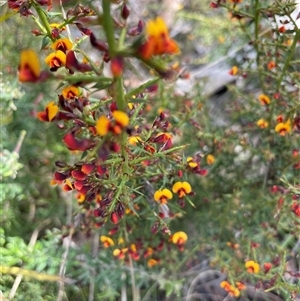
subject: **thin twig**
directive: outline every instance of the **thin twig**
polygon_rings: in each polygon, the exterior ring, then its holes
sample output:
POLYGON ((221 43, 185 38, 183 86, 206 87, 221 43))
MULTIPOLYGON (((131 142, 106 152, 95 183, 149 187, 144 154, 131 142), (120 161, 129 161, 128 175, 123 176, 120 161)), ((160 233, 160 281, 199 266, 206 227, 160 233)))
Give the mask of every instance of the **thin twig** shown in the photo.
MULTIPOLYGON (((74 227, 72 226, 69 231, 69 235, 68 236, 65 240, 66 242, 65 246, 65 250, 62 257, 59 273, 59 277, 64 278, 65 273, 66 269, 67 259, 71 244, 72 240, 72 237, 74 233, 74 227)), ((71 224, 72 220, 72 194, 68 197, 67 202, 67 224, 71 224)), ((60 280, 59 285, 59 289, 58 294, 57 301, 62 301, 62 300, 64 293, 64 282, 60 280)))
MULTIPOLYGON (((92 301, 94 300, 95 284, 96 271, 94 268, 92 271, 92 277, 90 278, 89 295, 88 301, 92 301)), ((99 250, 99 234, 97 231, 94 235, 93 245, 92 256, 94 259, 97 255, 99 250)))
MULTIPOLYGON (((33 250, 37 240, 39 232, 40 232, 42 228, 43 228, 51 222, 51 220, 49 219, 47 219, 41 223, 34 231, 32 234, 30 241, 28 245, 28 251, 31 253, 33 250)), ((10 292, 9 297, 10 300, 13 299, 22 280, 23 276, 24 275, 19 274, 16 278, 14 282, 13 286, 10 292)))

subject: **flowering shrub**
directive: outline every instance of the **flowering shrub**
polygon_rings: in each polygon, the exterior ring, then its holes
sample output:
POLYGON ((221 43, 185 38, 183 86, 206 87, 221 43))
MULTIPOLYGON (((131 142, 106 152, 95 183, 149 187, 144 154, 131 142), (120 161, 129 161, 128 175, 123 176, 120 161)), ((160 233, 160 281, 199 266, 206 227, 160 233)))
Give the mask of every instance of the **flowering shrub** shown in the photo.
MULTIPOLYGON (((65 293, 72 297, 81 286, 84 299, 102 300, 126 294, 126 285, 131 284, 130 299, 139 301, 141 293, 148 301, 153 287, 158 285, 170 298, 191 298, 188 293, 199 293, 188 280, 184 282, 181 273, 199 263, 204 254, 210 257, 210 267, 222 271, 227 278, 217 283, 221 293, 233 298, 253 295, 253 289, 266 298, 274 296, 287 300, 299 292, 299 274, 286 259, 288 254, 298 261, 300 203, 299 198, 299 138, 300 126, 299 103, 299 76, 296 66, 295 52, 299 41, 298 26, 292 16, 295 7, 290 3, 276 5, 268 1, 262 4, 257 0, 251 5, 245 1, 211 1, 210 8, 229 12, 231 21, 243 30, 255 56, 244 53, 242 61, 233 62, 227 73, 234 78, 243 81, 244 87, 230 87, 232 98, 222 109, 228 117, 225 126, 218 125, 217 118, 209 107, 209 100, 195 87, 187 93, 176 92, 176 79, 189 81, 189 75, 175 62, 184 50, 184 44, 172 38, 164 20, 160 17, 134 23, 130 20, 130 7, 128 2, 103 0, 101 7, 91 2, 77 4, 59 12, 51 1, 25 0, 21 1, 8 1, 8 8, 25 18, 31 16, 35 23, 32 33, 40 44, 40 51, 26 48, 21 52, 18 67, 18 81, 25 85, 45 85, 56 91, 58 97, 50 99, 34 115, 50 133, 55 128, 62 159, 54 152, 55 169, 49 181, 53 189, 57 184, 60 198, 70 198, 69 206, 73 212, 63 224, 57 236, 63 244, 64 258, 57 272, 59 279, 58 300, 65 293), (290 27, 277 26, 277 15, 287 15, 290 27), (64 287, 65 277, 72 286, 64 287)), ((30 268, 35 269, 34 264, 24 261, 30 268)), ((9 247, 3 241, 3 251, 9 247)), ((41 270, 47 270, 46 264, 41 270)))

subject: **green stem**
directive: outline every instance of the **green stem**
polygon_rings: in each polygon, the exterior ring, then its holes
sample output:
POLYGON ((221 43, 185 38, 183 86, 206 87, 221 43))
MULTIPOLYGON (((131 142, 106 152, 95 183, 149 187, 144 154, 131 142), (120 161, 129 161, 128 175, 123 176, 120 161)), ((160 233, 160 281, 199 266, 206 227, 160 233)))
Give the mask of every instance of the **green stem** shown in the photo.
POLYGON ((289 65, 291 59, 297 44, 300 38, 300 29, 296 30, 296 34, 294 37, 293 43, 292 44, 288 50, 288 54, 285 61, 284 65, 282 69, 282 71, 278 79, 276 87, 276 92, 279 92, 280 87, 282 80, 285 75, 289 65))
POLYGON ((147 88, 158 82, 161 79, 158 77, 155 78, 150 80, 145 83, 134 89, 133 89, 125 95, 125 98, 128 99, 132 98, 133 96, 142 92, 147 88))
POLYGON ((124 111, 126 110, 126 104, 123 87, 123 78, 120 76, 116 77, 115 76, 116 86, 116 100, 117 106, 119 110, 124 111))
POLYGON ((125 173, 122 177, 122 179, 119 185, 118 184, 118 189, 113 199, 109 209, 108 211, 110 212, 114 209, 119 197, 123 190, 123 188, 128 179, 127 173, 126 175, 125 173))
POLYGON ((77 75, 71 75, 63 76, 59 75, 51 78, 53 79, 57 79, 67 81, 70 83, 82 82, 89 83, 95 83, 93 82, 99 83, 103 82, 107 83, 112 83, 112 78, 96 76, 76 74, 77 75))
POLYGON ((47 32, 48 37, 52 40, 52 43, 54 40, 52 36, 52 31, 47 18, 46 14, 42 8, 41 8, 39 4, 38 4, 33 1, 32 4, 34 7, 43 25, 47 32))
POLYGON ((142 157, 135 159, 130 161, 130 166, 133 166, 137 164, 146 160, 153 159, 161 157, 164 157, 165 155, 173 152, 184 148, 189 145, 180 145, 182 146, 175 147, 162 152, 157 153, 142 157))
POLYGON ((118 46, 119 50, 123 48, 124 42, 126 37, 126 33, 127 29, 126 26, 124 26, 121 31, 121 34, 120 34, 118 46))
MULTIPOLYGON (((283 66, 282 71, 278 79, 277 80, 276 89, 275 87, 276 92, 279 92, 282 82, 283 79, 286 73, 293 55, 298 42, 300 37, 300 30, 298 29, 297 28, 295 37, 294 38, 293 42, 288 51, 288 53, 283 66)), ((271 104, 269 119, 269 122, 271 122, 273 115, 275 106, 275 102, 273 101, 271 104)))
POLYGON ((109 0, 102 0, 103 12, 103 25, 106 35, 109 48, 109 54, 111 58, 113 58, 116 52, 115 40, 114 35, 114 26, 110 11, 110 7, 111 1, 109 0))
POLYGON ((22 130, 19 137, 16 145, 14 149, 14 152, 18 154, 19 154, 21 147, 23 143, 24 139, 26 135, 26 131, 24 130, 22 130))
POLYGON ((255 38, 254 45, 256 52, 256 62, 259 78, 260 84, 262 88, 262 89, 265 93, 265 87, 263 78, 261 72, 263 70, 260 70, 261 64, 260 60, 259 37, 260 37, 259 33, 260 17, 259 0, 255 0, 255 12, 254 16, 255 28, 255 38))

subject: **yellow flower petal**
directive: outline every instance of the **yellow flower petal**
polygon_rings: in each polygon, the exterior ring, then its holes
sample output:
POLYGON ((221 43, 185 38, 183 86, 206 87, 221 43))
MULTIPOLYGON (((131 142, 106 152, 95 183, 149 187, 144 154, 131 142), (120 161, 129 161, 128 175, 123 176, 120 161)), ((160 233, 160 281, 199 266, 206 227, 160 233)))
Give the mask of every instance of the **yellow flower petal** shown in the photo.
POLYGON ((105 136, 108 132, 110 123, 109 119, 104 115, 101 115, 97 121, 95 126, 98 134, 101 136, 105 136))
POLYGON ((51 47, 52 47, 52 49, 56 50, 60 50, 64 52, 68 51, 66 50, 71 50, 73 46, 73 45, 69 39, 65 38, 63 39, 59 39, 54 42, 51 47))
POLYGON ((58 106, 56 105, 54 101, 50 102, 46 107, 46 113, 47 111, 49 121, 53 121, 52 120, 57 114, 59 110, 58 106))
POLYGON ((116 110, 112 112, 112 115, 113 117, 116 121, 117 122, 124 127, 126 127, 129 123, 129 118, 127 114, 125 112, 116 110))
POLYGON ((246 268, 249 273, 255 273, 255 274, 259 272, 260 268, 259 264, 252 260, 248 261, 245 264, 245 266, 246 268))
POLYGON ((186 192, 184 193, 189 194, 192 190, 192 189, 191 185, 187 182, 183 182, 182 185, 182 189, 186 192))
POLYGON ((38 56, 34 50, 28 49, 29 50, 24 50, 22 51, 20 56, 19 73, 19 81, 23 82, 32 81, 36 80, 40 75, 41 70, 40 69, 40 64, 38 56))
POLYGON ((266 95, 264 94, 260 94, 258 98, 262 105, 269 105, 271 101, 270 102, 270 98, 266 95))
POLYGON ((178 244, 178 243, 182 244, 186 242, 188 239, 188 237, 186 233, 182 231, 180 231, 175 233, 174 233, 172 237, 172 241, 174 244, 178 244))
POLYGON ((212 165, 215 161, 215 157, 213 155, 209 154, 210 155, 207 155, 206 161, 208 165, 212 165))

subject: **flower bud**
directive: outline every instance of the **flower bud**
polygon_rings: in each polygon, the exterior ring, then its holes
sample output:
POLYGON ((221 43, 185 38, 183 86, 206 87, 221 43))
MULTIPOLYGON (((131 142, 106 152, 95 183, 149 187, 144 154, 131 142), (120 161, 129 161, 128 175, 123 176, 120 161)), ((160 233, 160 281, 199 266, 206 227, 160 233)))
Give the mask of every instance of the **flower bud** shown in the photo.
POLYGON ((124 4, 121 10, 121 17, 125 20, 129 17, 130 13, 130 12, 126 4, 124 4))

